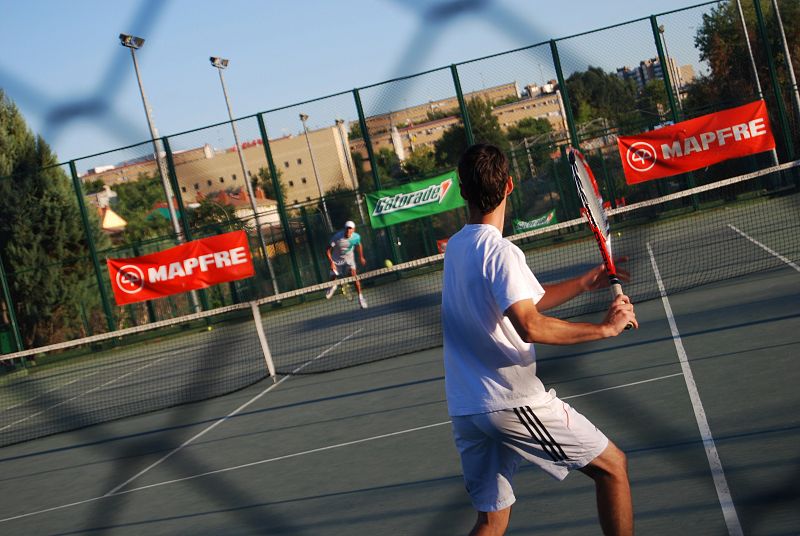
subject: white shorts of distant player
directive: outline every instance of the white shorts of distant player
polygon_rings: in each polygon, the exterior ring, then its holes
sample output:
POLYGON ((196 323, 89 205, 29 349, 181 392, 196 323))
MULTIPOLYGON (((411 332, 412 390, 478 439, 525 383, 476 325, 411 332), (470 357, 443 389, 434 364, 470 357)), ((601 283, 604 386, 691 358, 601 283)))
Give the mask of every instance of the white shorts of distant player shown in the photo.
POLYGON ((331 271, 331 277, 346 277, 352 275, 354 270, 356 270, 356 264, 353 252, 351 251, 344 255, 344 257, 339 259, 333 256, 333 261, 336 268, 336 272, 331 271))

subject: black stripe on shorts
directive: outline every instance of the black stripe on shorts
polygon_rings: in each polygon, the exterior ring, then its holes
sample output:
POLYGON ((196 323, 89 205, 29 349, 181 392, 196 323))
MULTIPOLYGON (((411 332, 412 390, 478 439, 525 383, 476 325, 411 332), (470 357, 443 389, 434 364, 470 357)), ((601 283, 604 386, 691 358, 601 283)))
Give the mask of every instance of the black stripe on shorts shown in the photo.
POLYGON ((532 438, 536 439, 543 451, 549 455, 553 461, 559 461, 567 458, 559 446, 557 451, 550 442, 555 443, 549 433, 545 430, 550 443, 540 429, 544 428, 540 421, 536 418, 530 407, 523 407, 519 408, 512 408, 520 422, 528 431, 532 438))
POLYGON ((557 443, 543 424, 538 418, 535 414, 530 407, 525 407, 536 422, 537 422, 542 431, 546 434, 550 441, 553 446, 558 449, 562 460, 567 460, 568 457, 563 450, 561 446, 557 443))

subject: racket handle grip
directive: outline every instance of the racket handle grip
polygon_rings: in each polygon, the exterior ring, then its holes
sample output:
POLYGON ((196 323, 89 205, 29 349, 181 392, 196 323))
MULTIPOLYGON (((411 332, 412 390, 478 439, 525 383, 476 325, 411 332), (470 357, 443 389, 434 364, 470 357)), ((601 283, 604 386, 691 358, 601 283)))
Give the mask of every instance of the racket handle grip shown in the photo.
MULTIPOLYGON (((610 278, 610 286, 612 294, 614 298, 623 294, 622 288, 618 278, 614 276, 610 278)), ((629 330, 633 328, 633 324, 629 322, 626 326, 624 330, 629 330)))
POLYGON ((612 295, 615 299, 618 296, 623 294, 623 291, 621 286, 619 282, 617 281, 612 281, 610 286, 612 295))

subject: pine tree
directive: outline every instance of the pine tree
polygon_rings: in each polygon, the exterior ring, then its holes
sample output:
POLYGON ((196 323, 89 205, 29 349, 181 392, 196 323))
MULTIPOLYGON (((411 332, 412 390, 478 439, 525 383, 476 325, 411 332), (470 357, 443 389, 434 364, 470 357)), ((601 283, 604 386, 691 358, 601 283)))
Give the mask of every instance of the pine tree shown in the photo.
MULTIPOLYGON (((82 319, 98 308, 99 300, 95 275, 89 257, 80 214, 72 184, 65 170, 57 164, 55 156, 43 139, 32 134, 18 109, 0 90, 0 223, 0 249, 8 276, 11 294, 25 347, 32 347, 60 341, 84 334, 82 319)), ((93 216, 93 235, 100 248, 108 243, 99 231, 97 218, 93 216)))

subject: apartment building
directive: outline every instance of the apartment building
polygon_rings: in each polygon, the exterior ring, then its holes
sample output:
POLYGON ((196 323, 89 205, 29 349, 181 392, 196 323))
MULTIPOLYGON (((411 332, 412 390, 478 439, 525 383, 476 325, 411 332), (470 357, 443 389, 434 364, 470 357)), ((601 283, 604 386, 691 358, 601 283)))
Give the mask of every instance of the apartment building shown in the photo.
MULTIPOLYGON (((567 128, 562 96, 553 83, 541 87, 533 85, 526 86, 527 96, 493 107, 492 114, 498 119, 501 129, 505 131, 527 118, 547 119, 551 124, 554 131, 566 131, 567 128)), ((448 129, 461 123, 460 111, 456 109, 457 114, 437 119, 414 123, 404 126, 393 125, 388 131, 375 133, 370 129, 370 140, 375 152, 385 148, 393 150, 401 161, 409 154, 419 148, 425 146, 433 148, 436 143, 448 129)), ((350 140, 350 150, 362 156, 365 163, 365 170, 369 169, 368 156, 365 141, 361 138, 350 140)), ((392 114, 394 118, 406 116, 405 109, 392 114)), ((507 91, 496 91, 496 95, 510 96, 507 91)), ((498 87, 508 89, 517 86, 513 83, 498 87)), ((483 97, 485 95, 476 93, 475 95, 483 97)), ((518 95, 515 88, 514 96, 518 95)), ((371 118, 367 118, 368 125, 371 118)))
MULTIPOLYGON (((434 118, 443 115, 451 115, 454 111, 458 114, 459 106, 458 97, 454 96, 432 101, 383 114, 370 116, 366 118, 367 127, 372 138, 384 133, 389 133, 394 125, 398 128, 411 126, 416 124, 429 122, 434 118)), ((479 97, 490 102, 496 102, 508 99, 517 99, 521 95, 517 83, 513 82, 463 94, 466 101, 479 97)))
MULTIPOLYGON (((351 172, 353 166, 347 143, 347 136, 340 124, 309 131, 307 140, 305 134, 291 135, 269 141, 276 168, 285 190, 285 198, 289 204, 300 203, 320 198, 320 188, 323 193, 338 186, 355 188, 355 180, 351 172)), ((214 193, 228 191, 235 192, 245 187, 242 169, 235 146, 215 150, 209 143, 201 147, 172 153, 177 180, 184 203, 190 204, 214 193)), ((157 165, 152 156, 146 159, 94 168, 81 177, 84 182, 100 180, 111 186, 120 183, 138 179, 143 176, 158 176, 157 165)), ((259 139, 243 143, 243 152, 249 177, 256 176, 261 168, 269 169, 262 141, 259 139)))

